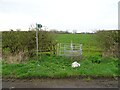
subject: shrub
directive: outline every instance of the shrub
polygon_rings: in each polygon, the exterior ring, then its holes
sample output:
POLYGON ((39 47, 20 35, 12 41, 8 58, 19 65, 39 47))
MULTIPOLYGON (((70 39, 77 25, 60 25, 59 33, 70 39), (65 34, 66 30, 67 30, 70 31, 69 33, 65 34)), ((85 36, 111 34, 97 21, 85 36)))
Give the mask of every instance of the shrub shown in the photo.
POLYGON ((97 37, 98 45, 103 51, 103 56, 113 56, 118 57, 119 53, 118 55, 118 47, 120 43, 118 37, 119 37, 118 32, 120 31, 116 30, 111 30, 109 31, 97 31, 97 37))

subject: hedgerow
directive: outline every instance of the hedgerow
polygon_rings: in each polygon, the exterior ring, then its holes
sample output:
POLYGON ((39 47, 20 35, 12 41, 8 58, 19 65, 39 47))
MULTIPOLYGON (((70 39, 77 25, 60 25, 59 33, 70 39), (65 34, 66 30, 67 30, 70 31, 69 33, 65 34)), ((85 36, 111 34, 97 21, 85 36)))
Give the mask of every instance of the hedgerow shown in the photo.
MULTIPOLYGON (((36 32, 34 31, 6 31, 2 32, 2 43, 3 55, 3 59, 6 51, 7 49, 9 53, 9 54, 14 55, 19 54, 21 53, 25 55, 25 54, 29 57, 34 57, 34 56, 36 52, 36 32)), ((46 31, 42 31, 44 30, 38 32, 39 51, 46 52, 46 51, 48 52, 52 51, 55 47, 56 43, 53 36, 54 36, 53 33, 46 31)))

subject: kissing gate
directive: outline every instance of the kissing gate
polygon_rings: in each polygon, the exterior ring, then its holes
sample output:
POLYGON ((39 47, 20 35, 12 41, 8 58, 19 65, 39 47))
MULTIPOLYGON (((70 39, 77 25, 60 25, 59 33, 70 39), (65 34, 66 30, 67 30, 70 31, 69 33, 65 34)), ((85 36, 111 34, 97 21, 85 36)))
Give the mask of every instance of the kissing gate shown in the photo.
POLYGON ((57 46, 57 55, 60 56, 72 57, 76 57, 81 58, 82 56, 82 44, 72 43, 73 42, 69 43, 59 43, 57 46))

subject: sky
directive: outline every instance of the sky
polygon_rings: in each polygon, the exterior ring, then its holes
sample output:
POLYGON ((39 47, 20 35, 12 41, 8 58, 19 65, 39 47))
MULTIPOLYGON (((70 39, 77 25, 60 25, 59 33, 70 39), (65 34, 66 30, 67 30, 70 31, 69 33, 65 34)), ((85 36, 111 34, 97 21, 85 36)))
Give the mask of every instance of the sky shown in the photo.
POLYGON ((109 30, 118 29, 118 4, 119 0, 0 0, 0 31, 7 31, 11 29, 16 30, 16 29, 27 30, 28 30, 30 26, 35 27, 36 23, 42 24, 43 28, 45 28, 45 26, 47 30, 54 29, 59 30, 73 32, 71 31, 75 30, 78 32, 93 32, 97 30, 109 30))

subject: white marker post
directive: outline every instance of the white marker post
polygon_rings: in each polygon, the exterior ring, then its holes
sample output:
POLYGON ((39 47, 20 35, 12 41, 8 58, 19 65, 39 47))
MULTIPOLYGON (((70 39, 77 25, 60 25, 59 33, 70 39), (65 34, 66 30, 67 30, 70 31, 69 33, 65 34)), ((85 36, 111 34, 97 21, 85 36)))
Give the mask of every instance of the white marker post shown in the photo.
POLYGON ((120 30, 120 0, 118 3, 118 30, 120 30))
POLYGON ((36 22, 36 49, 37 59, 38 61, 38 48, 39 50, 38 45, 38 33, 39 29, 43 28, 42 27, 42 25, 41 24, 37 24, 36 22))

